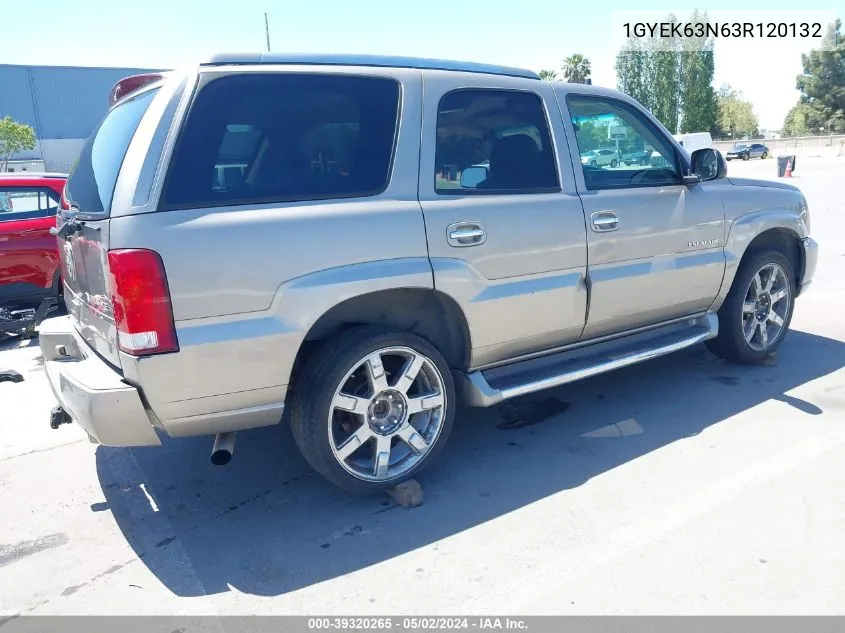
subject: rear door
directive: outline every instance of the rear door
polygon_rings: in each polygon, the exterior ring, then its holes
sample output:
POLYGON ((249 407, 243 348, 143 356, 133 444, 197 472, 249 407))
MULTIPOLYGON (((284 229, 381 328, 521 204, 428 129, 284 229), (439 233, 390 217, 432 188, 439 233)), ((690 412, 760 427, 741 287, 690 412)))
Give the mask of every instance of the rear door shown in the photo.
POLYGON ((7 185, 0 181, 0 301, 22 301, 42 295, 52 288, 57 264, 56 242, 49 232, 51 227, 55 225, 55 217, 59 202, 59 196, 47 187, 7 185))
POLYGON ((501 76, 432 71, 424 73, 424 104, 419 188, 436 288, 455 299, 467 317, 473 346, 472 365, 481 366, 578 340, 584 325, 586 310, 586 242, 582 206, 576 192, 570 163, 557 160, 561 150, 566 157, 568 148, 557 103, 548 82, 501 76))
POLYGON ((141 121, 158 92, 158 88, 151 88, 119 103, 111 109, 86 143, 69 177, 65 191, 66 200, 56 221, 60 231, 58 244, 61 262, 67 309, 81 335, 102 357, 118 366, 117 335, 112 311, 107 256, 109 245, 109 216, 116 183, 126 152, 141 121))

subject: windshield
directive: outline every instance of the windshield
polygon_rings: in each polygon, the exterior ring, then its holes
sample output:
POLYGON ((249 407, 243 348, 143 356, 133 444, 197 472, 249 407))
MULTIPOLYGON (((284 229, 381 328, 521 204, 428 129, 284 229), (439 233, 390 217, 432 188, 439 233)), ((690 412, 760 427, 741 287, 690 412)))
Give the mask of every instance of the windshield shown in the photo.
POLYGON ((740 144, 735 146, 735 149, 740 150, 744 149, 748 147, 746 144, 740 144))

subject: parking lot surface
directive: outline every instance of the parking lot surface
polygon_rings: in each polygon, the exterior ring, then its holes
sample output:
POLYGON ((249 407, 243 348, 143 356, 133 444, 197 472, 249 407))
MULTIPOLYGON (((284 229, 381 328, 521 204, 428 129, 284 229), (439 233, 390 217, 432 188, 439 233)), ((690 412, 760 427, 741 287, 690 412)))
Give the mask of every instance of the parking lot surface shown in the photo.
MULTIPOLYGON (((233 461, 223 469, 209 464, 210 438, 172 440, 162 448, 128 450, 94 446, 75 424, 50 431, 47 414, 55 403, 44 376, 37 344, 4 343, 0 365, 23 373, 25 382, 0 386, 0 614, 667 614, 792 614, 841 613, 845 604, 845 368, 845 234, 844 159, 803 158, 790 181, 806 194, 821 255, 814 285, 797 302, 792 329, 775 359, 763 367, 735 367, 717 360, 701 347, 488 410, 463 409, 441 460, 419 479, 426 493, 424 506, 404 511, 386 496, 349 497, 313 474, 296 451, 286 425, 239 434, 233 461)), ((729 175, 776 179, 776 160, 729 163, 729 175)))

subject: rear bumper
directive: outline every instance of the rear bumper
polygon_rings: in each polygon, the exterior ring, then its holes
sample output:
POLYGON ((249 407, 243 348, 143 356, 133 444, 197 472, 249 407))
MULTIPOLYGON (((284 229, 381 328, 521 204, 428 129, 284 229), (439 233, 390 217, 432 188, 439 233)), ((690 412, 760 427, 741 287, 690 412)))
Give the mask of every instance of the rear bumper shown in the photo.
POLYGON ((817 267, 818 259, 818 243, 810 237, 804 237, 801 241, 803 252, 804 269, 799 283, 798 294, 799 296, 805 292, 811 283, 817 267))
POLYGON ((109 446, 157 446, 161 443, 144 407, 139 391, 125 382, 120 374, 104 361, 99 358, 76 332, 69 315, 43 320, 39 329, 39 343, 44 358, 47 377, 51 388, 60 405, 74 421, 84 428, 93 442, 109 446))

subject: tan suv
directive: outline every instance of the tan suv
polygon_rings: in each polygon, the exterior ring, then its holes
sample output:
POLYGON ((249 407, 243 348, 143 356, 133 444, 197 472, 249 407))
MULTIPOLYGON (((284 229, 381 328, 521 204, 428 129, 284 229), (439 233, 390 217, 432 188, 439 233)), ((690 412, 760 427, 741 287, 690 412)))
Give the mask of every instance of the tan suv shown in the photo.
POLYGON ((580 84, 548 84, 528 70, 397 57, 224 55, 193 69, 135 81, 116 101, 86 146, 68 182, 57 225, 69 316, 44 321, 39 339, 58 406, 51 417, 53 427, 74 419, 97 442, 113 446, 159 445, 164 436, 216 435, 212 462, 227 463, 237 431, 280 423, 286 408, 296 442, 310 464, 332 482, 349 490, 379 489, 413 476, 443 449, 454 423, 457 399, 483 407, 703 343, 725 359, 755 363, 777 350, 788 330, 795 299, 809 285, 818 259, 804 196, 790 185, 729 177, 720 153, 706 148, 688 155, 654 117, 624 93, 580 84), (633 147, 652 147, 662 159, 647 165, 591 166, 580 159, 613 124, 633 147))

